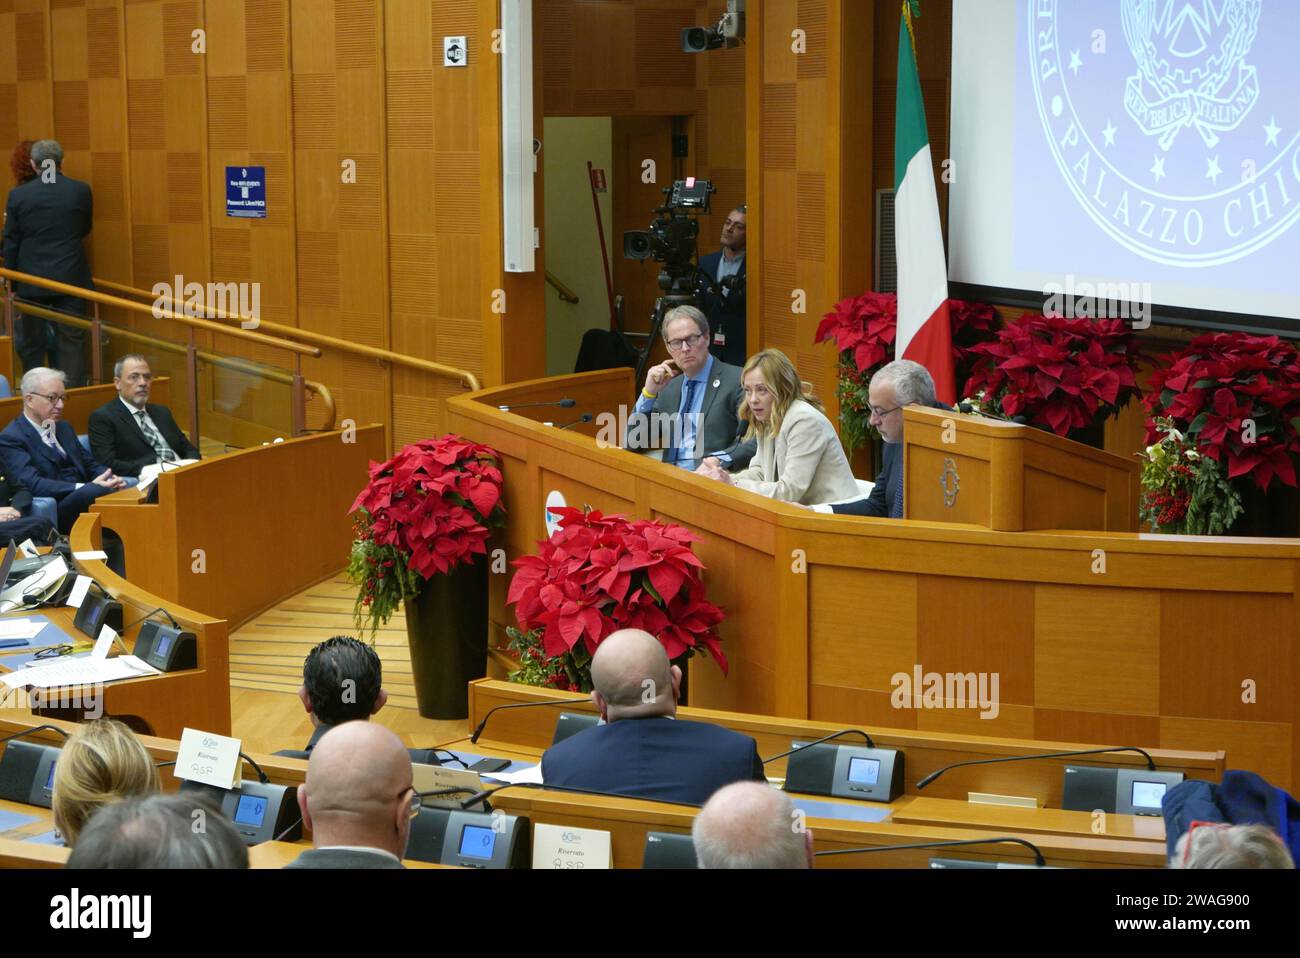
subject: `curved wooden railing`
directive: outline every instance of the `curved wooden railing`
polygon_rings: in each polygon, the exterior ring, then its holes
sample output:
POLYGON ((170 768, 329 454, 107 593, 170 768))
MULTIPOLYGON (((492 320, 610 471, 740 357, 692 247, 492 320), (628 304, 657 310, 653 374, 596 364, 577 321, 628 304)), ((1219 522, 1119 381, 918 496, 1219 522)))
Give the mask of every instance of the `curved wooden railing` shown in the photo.
MULTIPOLYGON (((482 388, 478 379, 472 372, 454 367, 376 347, 356 343, 304 329, 261 319, 256 327, 284 338, 394 364, 458 380, 470 391, 477 391, 482 388)), ((173 303, 173 298, 166 296, 158 297, 152 292, 97 278, 93 280, 97 286, 112 290, 124 296, 133 296, 173 303)), ((204 310, 211 317, 229 323, 239 323, 251 319, 214 308, 204 310)), ((221 331, 229 331, 231 326, 221 325, 221 331)))
MULTIPOLYGON (((21 282, 93 303, 93 318, 88 320, 44 308, 17 298, 9 284, 5 293, 5 315, 11 326, 14 309, 91 331, 93 340, 97 342, 102 328, 99 306, 109 306, 153 318, 168 319, 187 327, 188 343, 181 345, 131 330, 114 327, 117 334, 153 345, 161 350, 183 353, 189 358, 192 426, 197 435, 198 383, 196 364, 200 360, 291 385, 293 435, 306 433, 306 405, 308 392, 320 397, 325 407, 324 429, 333 429, 336 412, 333 396, 324 384, 306 380, 301 373, 301 357, 321 358, 321 348, 247 329, 230 326, 151 305, 0 267, 0 278, 10 283, 21 282), (227 335, 242 341, 287 352, 292 356, 293 371, 289 376, 249 362, 198 349, 194 338, 197 331, 227 335)), ((97 382, 105 379, 100 350, 91 349, 92 375, 97 382)), ((132 290, 132 294, 145 295, 142 291, 132 290)))

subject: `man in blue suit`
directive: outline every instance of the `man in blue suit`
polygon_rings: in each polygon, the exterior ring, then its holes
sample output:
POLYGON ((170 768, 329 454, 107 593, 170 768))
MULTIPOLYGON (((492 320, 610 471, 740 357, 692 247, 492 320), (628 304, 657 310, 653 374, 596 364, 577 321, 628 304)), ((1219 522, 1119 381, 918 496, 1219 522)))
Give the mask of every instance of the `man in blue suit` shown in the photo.
POLYGON ((746 207, 742 205, 732 210, 724 223, 718 251, 700 258, 699 269, 706 276, 711 287, 703 296, 702 306, 712 329, 711 351, 718 360, 742 368, 747 360, 745 287, 746 275, 746 207))
POLYGON ((716 725, 675 719, 682 671, 671 664, 660 641, 642 630, 621 630, 605 638, 592 659, 593 701, 607 724, 587 729, 549 748, 542 757, 541 770, 545 784, 700 806, 718 789, 735 781, 765 781, 764 770, 753 739, 716 725))
POLYGON ((904 516, 903 456, 903 407, 914 405, 947 408, 936 401, 935 387, 931 374, 921 365, 911 360, 896 360, 883 367, 874 374, 869 385, 870 422, 880 433, 884 442, 881 468, 869 497, 842 504, 815 507, 816 511, 848 515, 900 518, 904 516))
MULTIPOLYGON (((59 532, 68 532, 76 518, 99 496, 123 488, 126 483, 109 469, 93 460, 82 448, 71 425, 61 420, 66 394, 66 378, 62 371, 36 366, 24 374, 21 381, 23 412, 0 432, 0 453, 7 475, 28 489, 33 496, 54 498, 57 502, 59 532)), ((119 563, 120 555, 115 560, 106 531, 104 549, 110 553, 110 567, 119 563)), ((116 548, 120 553, 120 540, 116 540, 116 548)))

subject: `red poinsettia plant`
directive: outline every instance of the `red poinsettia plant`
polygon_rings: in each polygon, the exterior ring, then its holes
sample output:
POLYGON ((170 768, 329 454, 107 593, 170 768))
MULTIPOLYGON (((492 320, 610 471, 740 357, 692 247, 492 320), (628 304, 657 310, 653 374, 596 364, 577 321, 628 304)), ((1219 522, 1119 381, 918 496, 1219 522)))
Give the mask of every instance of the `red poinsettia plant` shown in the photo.
POLYGON ((978 360, 963 393, 1011 417, 1023 415, 1029 423, 1047 428, 1061 436, 1094 424, 1100 416, 1114 414, 1140 392, 1136 379, 1137 366, 1142 359, 1138 339, 1120 319, 1071 319, 1060 316, 1027 314, 997 331, 995 341, 973 346, 970 351, 978 360))
POLYGON ((507 601, 514 604, 519 629, 510 629, 512 650, 520 655, 521 668, 511 676, 515 681, 585 692, 591 690, 590 660, 598 646, 614 630, 641 629, 659 638, 671 660, 678 661, 705 650, 726 674, 728 667, 716 628, 725 614, 707 599, 701 576, 703 566, 690 545, 700 538, 679 525, 560 507, 558 529, 550 539, 540 542, 537 555, 522 557, 513 563, 518 569, 510 584, 507 601))
POLYGON ((1261 491, 1267 491, 1275 479, 1288 486, 1298 486, 1294 458, 1300 451, 1300 353, 1295 344, 1275 336, 1263 337, 1236 332, 1223 332, 1199 336, 1184 349, 1167 357, 1164 365, 1153 373, 1145 405, 1151 415, 1147 425, 1149 443, 1161 432, 1157 419, 1169 419, 1196 451, 1225 468, 1228 482, 1249 476, 1261 491))
POLYGON ((433 575, 444 574, 485 554, 490 529, 505 525, 498 452, 453 434, 408 445, 386 462, 369 464, 370 480, 351 506, 355 535, 347 575, 359 587, 354 612, 358 628, 373 635, 405 599, 414 598, 433 575))
MULTIPOLYGON (((892 293, 867 292, 841 301, 824 317, 816 332, 815 342, 833 341, 840 355, 838 394, 840 402, 842 438, 850 450, 865 443, 871 435, 868 389, 871 375, 894 358, 897 327, 897 295, 892 293)), ((953 340, 954 363, 958 383, 968 375, 974 356, 971 349, 977 344, 991 339, 997 319, 993 306, 950 299, 948 303, 953 340)))

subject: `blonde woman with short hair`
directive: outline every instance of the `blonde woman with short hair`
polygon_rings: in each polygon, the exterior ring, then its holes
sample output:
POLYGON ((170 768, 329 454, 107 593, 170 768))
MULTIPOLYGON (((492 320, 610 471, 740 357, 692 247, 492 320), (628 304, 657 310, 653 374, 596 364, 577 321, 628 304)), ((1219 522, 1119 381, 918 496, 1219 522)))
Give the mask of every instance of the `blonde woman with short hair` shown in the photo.
POLYGON ((153 794, 160 791, 159 777, 153 759, 133 732, 121 722, 109 718, 80 724, 63 745, 56 763, 53 784, 52 807, 55 825, 67 846, 73 847, 81 831, 99 808, 128 798, 153 794))
POLYGON ((785 354, 774 348, 755 354, 745 365, 742 374, 743 399, 737 417, 749 426, 745 438, 757 437, 757 452, 749 468, 734 474, 727 473, 716 459, 707 459, 697 472, 766 497, 803 505, 812 505, 856 497, 860 492, 836 432, 817 400, 805 394, 798 372, 785 354))

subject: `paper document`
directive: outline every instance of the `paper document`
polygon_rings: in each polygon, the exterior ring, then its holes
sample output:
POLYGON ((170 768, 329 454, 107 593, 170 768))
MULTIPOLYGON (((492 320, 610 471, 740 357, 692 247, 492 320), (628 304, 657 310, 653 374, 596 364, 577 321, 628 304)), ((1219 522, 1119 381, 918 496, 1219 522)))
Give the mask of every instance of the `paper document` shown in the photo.
POLYGON ((11 689, 29 686, 46 689, 64 686, 87 685, 163 674, 135 656, 120 656, 112 659, 93 659, 85 657, 63 657, 53 662, 36 664, 0 675, 0 683, 11 689))
POLYGON ((46 623, 25 618, 17 619, 0 619, 0 639, 30 639, 35 637, 44 627, 46 623))
POLYGON ((543 784, 541 766, 538 764, 511 772, 484 773, 482 778, 506 782, 510 784, 543 784))
POLYGON ((143 497, 162 472, 167 471, 172 471, 183 466, 189 465, 199 461, 194 459, 186 459, 163 463, 155 463, 142 467, 140 474, 137 489, 143 497))

